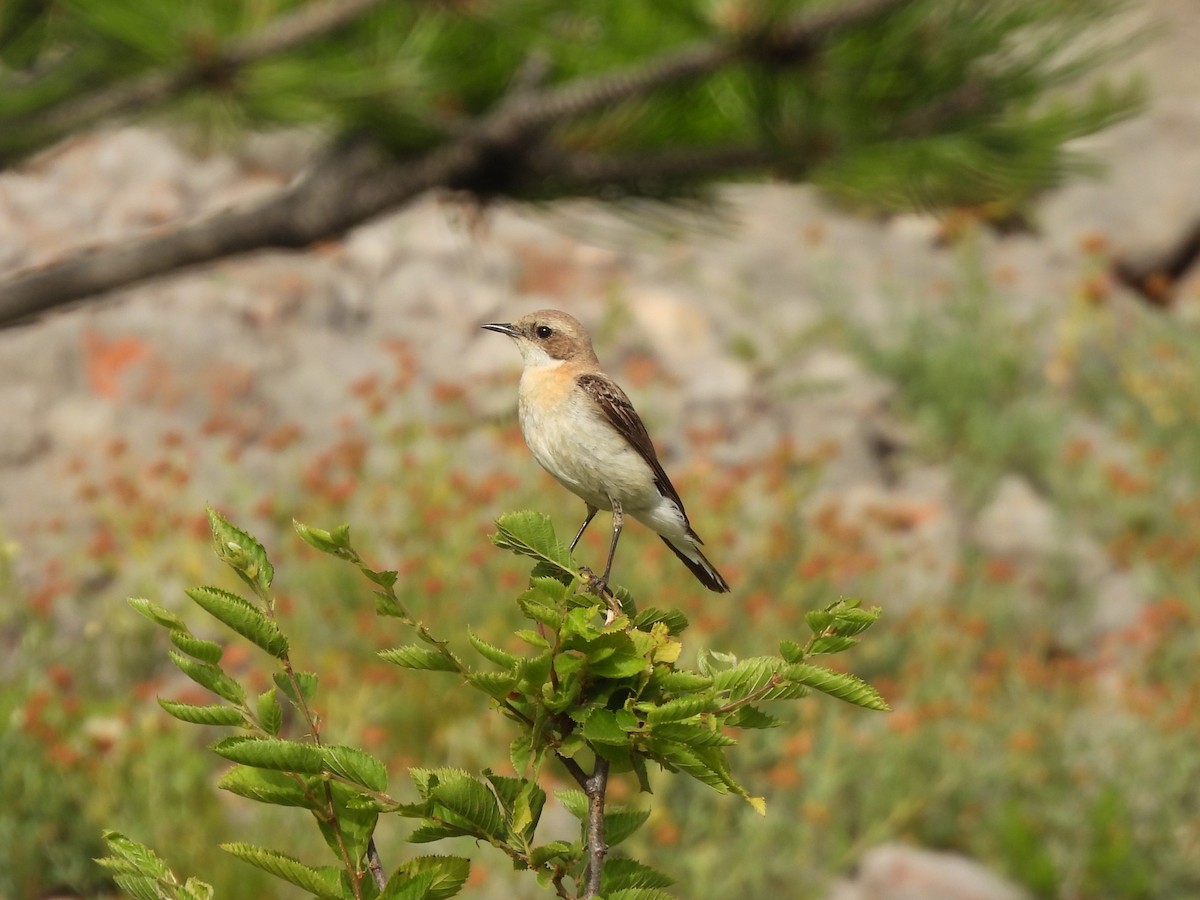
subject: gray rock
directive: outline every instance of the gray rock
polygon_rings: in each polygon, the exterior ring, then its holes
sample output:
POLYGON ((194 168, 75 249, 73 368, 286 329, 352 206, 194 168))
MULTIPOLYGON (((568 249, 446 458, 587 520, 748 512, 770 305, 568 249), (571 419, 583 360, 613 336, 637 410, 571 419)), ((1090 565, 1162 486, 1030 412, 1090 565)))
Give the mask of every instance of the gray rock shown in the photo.
POLYGON ((828 895, 828 900, 1029 900, 1030 895, 1018 886, 1004 880, 970 858, 958 854, 932 851, 896 843, 876 846, 865 854, 854 877, 837 883, 828 895))

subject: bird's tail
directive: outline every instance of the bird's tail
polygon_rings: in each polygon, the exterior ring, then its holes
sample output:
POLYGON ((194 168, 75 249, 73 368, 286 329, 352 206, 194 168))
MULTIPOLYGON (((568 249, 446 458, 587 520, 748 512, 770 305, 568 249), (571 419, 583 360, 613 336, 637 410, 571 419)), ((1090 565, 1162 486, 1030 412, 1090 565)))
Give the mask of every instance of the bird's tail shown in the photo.
POLYGON ((670 548, 693 574, 705 587, 714 592, 721 593, 730 592, 730 587, 726 581, 707 559, 698 547, 699 539, 683 541, 676 543, 664 536, 660 535, 665 544, 670 548))

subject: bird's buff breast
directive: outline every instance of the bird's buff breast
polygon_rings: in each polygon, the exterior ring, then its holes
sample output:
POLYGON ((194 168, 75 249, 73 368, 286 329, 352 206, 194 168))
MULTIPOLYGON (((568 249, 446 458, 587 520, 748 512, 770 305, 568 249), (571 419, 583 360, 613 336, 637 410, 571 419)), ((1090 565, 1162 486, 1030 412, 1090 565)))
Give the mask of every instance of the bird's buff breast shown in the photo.
POLYGON ((519 394, 519 420, 524 439, 536 461, 566 487, 590 505, 606 509, 611 507, 610 498, 617 500, 630 512, 658 505, 659 497, 650 468, 636 451, 615 429, 582 391, 575 387, 574 378, 553 370, 542 372, 528 369, 522 377, 519 394))

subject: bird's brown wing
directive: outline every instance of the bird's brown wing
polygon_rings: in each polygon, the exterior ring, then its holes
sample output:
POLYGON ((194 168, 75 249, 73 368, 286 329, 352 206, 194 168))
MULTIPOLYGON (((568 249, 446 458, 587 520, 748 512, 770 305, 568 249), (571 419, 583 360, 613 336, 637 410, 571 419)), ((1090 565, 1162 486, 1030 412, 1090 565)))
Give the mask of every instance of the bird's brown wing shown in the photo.
POLYGON ((682 501, 659 461, 651 439, 642 421, 628 397, 618 385, 606 376, 599 374, 584 374, 577 377, 577 384, 596 404, 610 423, 626 438, 650 467, 654 474, 656 486, 661 495, 673 501, 678 507, 686 522, 687 518, 682 501))

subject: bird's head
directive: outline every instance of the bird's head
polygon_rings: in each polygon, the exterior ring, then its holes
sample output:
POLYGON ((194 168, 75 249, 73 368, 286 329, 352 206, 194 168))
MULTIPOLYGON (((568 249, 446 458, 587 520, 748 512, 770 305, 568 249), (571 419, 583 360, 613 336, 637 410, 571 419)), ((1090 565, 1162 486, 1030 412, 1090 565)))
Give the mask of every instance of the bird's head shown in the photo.
POLYGON ((510 336, 517 344, 527 367, 553 367, 572 360, 595 362, 596 358, 590 339, 580 322, 566 313, 556 310, 540 310, 528 314, 511 323, 485 323, 482 328, 510 336))

